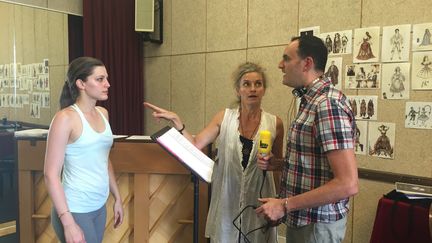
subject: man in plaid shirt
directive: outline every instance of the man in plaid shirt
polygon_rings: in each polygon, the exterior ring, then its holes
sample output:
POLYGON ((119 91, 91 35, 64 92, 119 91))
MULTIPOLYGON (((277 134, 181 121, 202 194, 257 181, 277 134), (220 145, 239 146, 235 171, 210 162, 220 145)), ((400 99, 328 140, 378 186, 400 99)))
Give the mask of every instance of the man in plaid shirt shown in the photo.
MULTIPOLYGON (((259 199, 264 204, 255 211, 270 221, 277 221, 286 216, 284 220, 287 226, 287 242, 340 242, 344 239, 349 197, 355 195, 358 191, 358 180, 356 160, 354 155, 355 135, 355 119, 348 100, 344 94, 333 86, 328 78, 322 78, 327 60, 327 50, 321 39, 310 36, 294 37, 291 42, 286 48, 278 67, 284 72, 283 84, 300 91, 301 103, 299 111, 287 134, 286 156, 282 175, 280 199, 270 198, 259 199)), ((258 163, 261 169, 267 169, 272 162, 272 155, 259 159, 258 163)))

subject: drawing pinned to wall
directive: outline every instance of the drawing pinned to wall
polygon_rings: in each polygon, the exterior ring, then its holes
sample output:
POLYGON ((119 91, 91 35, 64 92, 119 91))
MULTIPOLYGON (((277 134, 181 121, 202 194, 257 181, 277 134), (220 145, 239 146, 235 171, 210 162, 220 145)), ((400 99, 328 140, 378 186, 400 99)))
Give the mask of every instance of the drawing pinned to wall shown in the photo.
POLYGON ((385 99, 409 99, 410 81, 409 75, 410 73, 410 63, 390 63, 382 65, 382 98, 385 99))
POLYGON ((24 95, 20 95, 22 96, 23 104, 24 105, 29 105, 30 101, 28 100, 30 100, 30 96, 27 94, 22 94, 24 95))
POLYGON ((381 71, 381 63, 372 63, 368 64, 364 63, 365 64, 355 64, 347 65, 345 75, 345 89, 376 89, 380 87, 381 71))
POLYGON ((42 73, 48 74, 49 72, 49 60, 47 59, 43 59, 43 64, 44 72, 42 73))
POLYGON ((373 122, 369 122, 368 146, 369 147, 368 152, 371 156, 389 159, 394 159, 394 155, 395 153, 394 149, 395 137, 395 131, 396 127, 395 123, 373 122))
POLYGON ((407 24, 403 25, 389 26, 383 27, 382 44, 382 62, 405 62, 409 61, 410 41, 411 24, 407 24))
POLYGON ((40 119, 41 108, 50 108, 50 96, 48 92, 50 91, 49 70, 49 59, 43 59, 43 61, 38 63, 32 63, 26 64, 16 63, 0 64, 0 76, 1 108, 22 108, 26 105, 29 105, 29 113, 30 117, 40 119))
POLYGON ((412 49, 413 51, 432 50, 432 38, 431 34, 432 30, 432 23, 422 23, 424 24, 419 24, 413 25, 413 30, 412 49))
POLYGON ((405 109, 405 127, 407 128, 430 129, 432 129, 432 102, 406 102, 405 109))
POLYGON ((35 118, 39 119, 40 117, 40 105, 36 103, 31 103, 30 108, 30 114, 29 114, 31 118, 35 118))
POLYGON ((344 31, 343 31, 323 33, 319 36, 324 42, 327 48, 329 56, 336 55, 347 54, 351 54, 352 52, 352 30, 346 30, 344 31))
POLYGON ((314 27, 310 27, 300 28, 299 31, 299 36, 311 35, 319 37, 320 33, 320 26, 312 26, 314 27))
POLYGON ((360 28, 354 30, 353 59, 353 63, 372 62, 378 62, 379 60, 380 48, 379 50, 380 42, 380 27, 371 27, 367 28, 360 28))
POLYGON ((42 93, 42 107, 45 108, 49 108, 50 106, 50 94, 48 93, 42 93))
POLYGON ((363 155, 367 155, 367 134, 368 122, 366 121, 356 121, 356 132, 355 130, 356 136, 356 140, 355 149, 354 147, 355 154, 363 155))
POLYGON ((333 85, 340 90, 342 89, 342 80, 341 76, 342 68, 342 57, 329 57, 326 64, 324 76, 325 76, 330 78, 333 85))
POLYGON ((378 96, 347 96, 351 106, 356 119, 369 120, 377 120, 378 98, 378 96))
POLYGON ((432 52, 428 52, 414 52, 412 56, 412 76, 411 78, 412 82, 412 90, 428 90, 432 89, 432 52))
POLYGON ((9 101, 8 94, 4 94, 6 95, 1 95, 2 105, 2 107, 7 108, 9 107, 9 101))

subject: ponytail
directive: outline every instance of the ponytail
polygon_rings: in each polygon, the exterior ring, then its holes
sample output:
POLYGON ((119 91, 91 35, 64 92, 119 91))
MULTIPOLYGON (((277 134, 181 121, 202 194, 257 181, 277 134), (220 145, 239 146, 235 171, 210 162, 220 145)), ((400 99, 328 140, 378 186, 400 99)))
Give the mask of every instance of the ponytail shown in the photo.
POLYGON ((77 98, 73 99, 71 92, 71 91, 67 82, 65 82, 63 86, 62 91, 60 97, 60 109, 63 109, 75 103, 76 99, 77 98))

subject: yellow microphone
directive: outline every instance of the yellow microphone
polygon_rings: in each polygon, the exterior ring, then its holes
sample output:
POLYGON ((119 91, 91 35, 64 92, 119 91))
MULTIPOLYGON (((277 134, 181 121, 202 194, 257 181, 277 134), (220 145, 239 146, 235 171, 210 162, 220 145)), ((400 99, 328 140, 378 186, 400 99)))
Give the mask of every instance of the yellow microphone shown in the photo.
MULTIPOLYGON (((267 130, 263 130, 261 131, 260 132, 260 136, 259 140, 258 153, 260 153, 263 157, 269 154, 271 150, 272 146, 271 136, 271 132, 267 130)), ((263 170, 263 173, 265 177, 266 175, 266 170, 263 170)))

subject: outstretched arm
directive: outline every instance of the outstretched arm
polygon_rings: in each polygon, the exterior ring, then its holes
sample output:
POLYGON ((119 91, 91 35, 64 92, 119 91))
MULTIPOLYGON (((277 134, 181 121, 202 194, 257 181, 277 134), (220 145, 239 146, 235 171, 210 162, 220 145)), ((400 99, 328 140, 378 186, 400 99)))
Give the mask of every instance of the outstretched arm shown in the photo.
POLYGON ((144 102, 144 106, 153 110, 152 116, 158 120, 162 119, 167 120, 172 122, 174 127, 179 131, 183 128, 182 132, 183 136, 196 146, 199 149, 201 149, 215 140, 219 133, 221 123, 224 115, 224 111, 221 111, 215 115, 208 125, 201 131, 195 136, 192 136, 187 130, 185 124, 181 120, 179 116, 175 113, 164 109, 147 102, 144 102))

